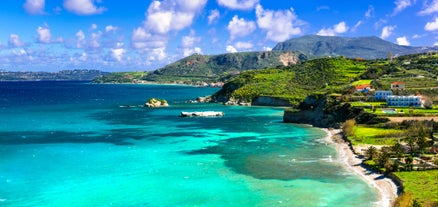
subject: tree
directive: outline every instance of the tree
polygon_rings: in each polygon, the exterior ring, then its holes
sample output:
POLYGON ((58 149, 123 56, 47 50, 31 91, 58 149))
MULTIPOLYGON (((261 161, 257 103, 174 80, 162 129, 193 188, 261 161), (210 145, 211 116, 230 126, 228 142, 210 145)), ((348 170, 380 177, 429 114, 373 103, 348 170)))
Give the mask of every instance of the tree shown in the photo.
POLYGON ((415 153, 415 145, 417 141, 417 137, 413 136, 409 137, 407 139, 407 145, 408 143, 410 153, 413 154, 415 153))
POLYGON ((412 156, 409 156, 405 158, 406 168, 406 170, 411 171, 413 170, 413 160, 414 160, 412 156))
POLYGON ((394 144, 391 148, 392 152, 396 155, 397 158, 401 158, 402 157, 404 153, 403 146, 398 142, 394 144))
POLYGON ((378 152, 376 148, 377 147, 371 146, 369 146, 366 151, 366 155, 368 158, 368 160, 372 160, 377 156, 377 152, 378 152))
POLYGON ((350 136, 354 136, 354 127, 356 123, 354 119, 350 119, 350 120, 345 121, 342 127, 343 132, 345 136, 349 137, 350 136))

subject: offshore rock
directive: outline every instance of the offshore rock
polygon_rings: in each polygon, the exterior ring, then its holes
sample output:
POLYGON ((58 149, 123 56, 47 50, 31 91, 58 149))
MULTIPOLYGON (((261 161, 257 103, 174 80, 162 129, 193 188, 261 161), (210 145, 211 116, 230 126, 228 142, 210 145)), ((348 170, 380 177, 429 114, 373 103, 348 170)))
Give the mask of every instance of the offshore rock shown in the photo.
POLYGON ((146 107, 165 107, 169 106, 166 100, 163 100, 155 98, 152 98, 148 100, 145 104, 146 107))

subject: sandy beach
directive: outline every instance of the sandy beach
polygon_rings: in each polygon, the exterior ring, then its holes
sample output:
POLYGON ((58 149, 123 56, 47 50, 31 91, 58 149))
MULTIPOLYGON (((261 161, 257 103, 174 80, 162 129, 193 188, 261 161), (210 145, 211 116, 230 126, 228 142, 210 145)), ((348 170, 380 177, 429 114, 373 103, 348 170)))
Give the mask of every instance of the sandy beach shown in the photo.
POLYGON ((382 174, 379 174, 368 170, 361 166, 362 159, 357 156, 353 152, 350 148, 347 142, 344 141, 340 136, 341 130, 326 130, 328 134, 328 138, 327 141, 335 145, 338 152, 340 161, 345 165, 345 167, 355 173, 367 182, 376 189, 379 196, 379 201, 372 206, 385 207, 392 206, 392 204, 398 196, 397 191, 398 187, 391 179, 386 177, 382 174))

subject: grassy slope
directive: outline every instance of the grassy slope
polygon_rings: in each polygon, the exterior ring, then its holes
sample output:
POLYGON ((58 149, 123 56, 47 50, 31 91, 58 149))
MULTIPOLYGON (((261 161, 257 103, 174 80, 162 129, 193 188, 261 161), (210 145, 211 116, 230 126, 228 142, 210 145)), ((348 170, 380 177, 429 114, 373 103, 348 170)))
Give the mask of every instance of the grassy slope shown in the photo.
POLYGON ((438 203, 438 170, 433 170, 429 171, 405 172, 399 172, 393 173, 403 181, 404 185, 404 191, 408 193, 412 193, 414 198, 414 199, 418 199, 421 203, 434 203, 432 202, 438 203))

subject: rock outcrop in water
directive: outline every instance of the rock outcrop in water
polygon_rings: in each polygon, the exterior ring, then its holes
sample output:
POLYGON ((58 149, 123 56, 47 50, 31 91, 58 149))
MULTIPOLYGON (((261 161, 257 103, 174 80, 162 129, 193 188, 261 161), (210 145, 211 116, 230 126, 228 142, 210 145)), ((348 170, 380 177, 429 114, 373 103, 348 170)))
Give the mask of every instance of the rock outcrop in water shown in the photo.
POLYGON ((145 104, 146 107, 165 107, 169 106, 166 100, 162 99, 152 98, 148 100, 145 104))

